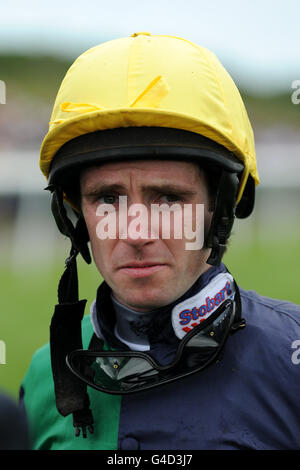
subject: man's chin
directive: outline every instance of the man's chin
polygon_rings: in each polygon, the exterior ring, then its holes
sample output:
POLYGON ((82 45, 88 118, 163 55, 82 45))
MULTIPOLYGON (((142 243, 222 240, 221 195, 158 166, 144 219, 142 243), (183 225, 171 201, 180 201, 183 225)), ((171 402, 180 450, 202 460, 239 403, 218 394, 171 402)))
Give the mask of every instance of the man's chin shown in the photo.
POLYGON ((131 290, 130 296, 126 295, 122 296, 114 294, 116 299, 121 303, 126 306, 134 310, 142 312, 149 312, 166 306, 173 302, 174 299, 167 296, 162 296, 161 289, 159 293, 150 293, 148 292, 144 294, 139 291, 136 296, 131 290))

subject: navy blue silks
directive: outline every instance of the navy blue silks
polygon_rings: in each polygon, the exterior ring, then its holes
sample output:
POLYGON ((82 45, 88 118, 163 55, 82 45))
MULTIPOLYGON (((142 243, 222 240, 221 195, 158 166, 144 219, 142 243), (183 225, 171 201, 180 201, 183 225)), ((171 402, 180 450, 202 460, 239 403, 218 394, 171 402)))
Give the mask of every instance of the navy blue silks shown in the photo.
MULTIPOLYGON (((242 305, 242 315, 246 320, 246 327, 228 338, 221 360, 197 374, 152 390, 122 397, 119 426, 119 449, 220 449, 300 449, 300 365, 292 361, 293 350, 292 343, 300 338, 300 307, 291 303, 262 297, 253 291, 240 290, 242 305)), ((160 328, 157 334, 150 337, 150 352, 160 362, 167 362, 179 343, 168 320, 169 311, 162 309, 158 321, 160 328)), ((115 347, 127 348, 113 336, 114 316, 99 315, 102 331, 106 339, 115 347)), ((219 268, 213 267, 202 276, 186 295, 191 296, 195 289, 204 288, 217 273, 227 270, 222 264, 219 268)), ((108 308, 108 305, 99 304, 99 295, 96 309, 108 308)))

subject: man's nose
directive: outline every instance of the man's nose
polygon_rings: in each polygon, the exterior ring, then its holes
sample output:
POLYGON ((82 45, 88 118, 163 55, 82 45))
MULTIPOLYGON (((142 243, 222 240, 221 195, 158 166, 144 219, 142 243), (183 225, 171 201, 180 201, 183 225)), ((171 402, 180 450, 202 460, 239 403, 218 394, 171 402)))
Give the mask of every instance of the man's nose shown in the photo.
POLYGON ((132 245, 140 247, 154 240, 153 234, 151 231, 151 211, 145 204, 141 203, 134 203, 133 201, 127 209, 127 212, 121 211, 119 213, 119 239, 123 240, 132 245))

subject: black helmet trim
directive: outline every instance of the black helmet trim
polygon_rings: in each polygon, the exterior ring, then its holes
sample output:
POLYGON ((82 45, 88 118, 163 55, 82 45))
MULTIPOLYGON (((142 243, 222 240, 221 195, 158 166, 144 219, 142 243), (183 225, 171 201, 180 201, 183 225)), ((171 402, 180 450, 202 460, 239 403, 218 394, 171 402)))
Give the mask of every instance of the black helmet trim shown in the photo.
POLYGON ((76 178, 76 173, 82 168, 112 161, 123 161, 141 158, 155 160, 163 159, 192 161, 217 169, 224 169, 230 172, 241 174, 244 169, 243 163, 231 152, 217 143, 201 135, 192 132, 170 128, 152 127, 130 127, 98 131, 77 137, 63 145, 56 154, 51 165, 49 177, 49 184, 56 184, 60 185, 69 184, 71 179, 76 178))

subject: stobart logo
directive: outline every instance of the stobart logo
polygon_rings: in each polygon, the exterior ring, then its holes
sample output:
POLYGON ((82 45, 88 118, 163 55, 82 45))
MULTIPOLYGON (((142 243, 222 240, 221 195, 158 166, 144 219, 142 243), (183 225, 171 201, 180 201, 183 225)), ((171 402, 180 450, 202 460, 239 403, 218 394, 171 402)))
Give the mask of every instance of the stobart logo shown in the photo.
POLYGON ((229 272, 222 272, 209 281, 207 285, 199 290, 196 294, 191 297, 185 299, 173 307, 172 312, 172 325, 175 333, 178 338, 181 339, 189 332, 216 311, 221 304, 228 299, 233 300, 235 295, 235 289, 233 277, 229 272))
MULTIPOLYGON (((216 293, 214 297, 207 296, 204 303, 198 307, 195 306, 191 309, 186 309, 180 312, 179 315, 180 321, 178 322, 182 325, 188 325, 192 321, 197 321, 200 317, 200 322, 204 320, 206 315, 210 313, 224 301, 224 300, 232 295, 232 292, 230 282, 228 281, 221 290, 216 293)), ((190 327, 186 327, 182 330, 189 333, 190 327)), ((192 323, 191 326, 194 327, 198 325, 198 321, 196 324, 192 323)))

